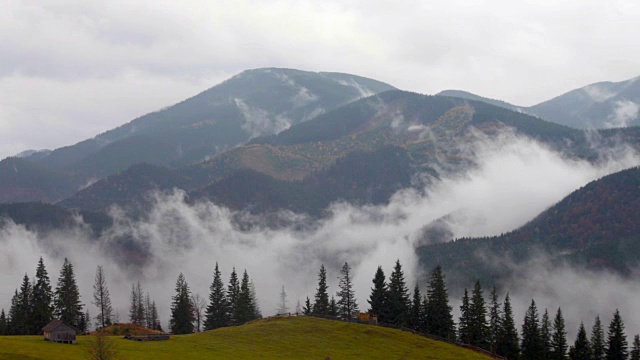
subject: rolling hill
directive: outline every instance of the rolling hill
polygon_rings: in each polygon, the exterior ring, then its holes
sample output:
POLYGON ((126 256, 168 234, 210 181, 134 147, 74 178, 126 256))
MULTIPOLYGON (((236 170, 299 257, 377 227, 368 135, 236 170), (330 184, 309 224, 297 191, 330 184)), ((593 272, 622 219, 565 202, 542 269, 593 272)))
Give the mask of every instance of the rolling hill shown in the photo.
MULTIPOLYGON (((436 360, 459 359, 490 359, 490 357, 456 346, 393 329, 305 317, 296 318, 280 318, 257 321, 242 326, 225 328, 191 335, 173 336, 169 341, 141 342, 125 340, 121 338, 112 338, 120 355, 126 359, 182 359, 186 360, 219 358, 232 359, 344 359, 348 358, 385 359, 432 359, 436 360)), ((40 336, 0 336, 0 359, 23 359, 27 360, 40 359, 84 359, 90 339, 86 336, 80 337, 76 346, 44 342, 40 336)))
MULTIPOLYGON (((543 253, 550 257, 549 261, 568 261, 596 269, 605 268, 624 274, 630 274, 631 270, 640 263, 640 174, 640 168, 632 168, 596 180, 577 190, 553 206, 519 229, 499 236, 487 238, 464 238, 453 241, 423 246, 417 249, 423 267, 427 269, 439 264, 453 275, 454 281, 468 281, 477 277, 487 280, 499 280, 509 276, 513 268, 495 265, 508 256, 509 262, 522 265, 535 258, 536 255, 543 253)), ((434 234, 429 231, 426 236, 434 234)))
MULTIPOLYGON (((357 99, 395 88, 381 82, 348 74, 307 72, 298 70, 269 68, 245 71, 189 99, 156 112, 145 115, 119 127, 76 144, 46 152, 29 152, 21 154, 23 162, 30 162, 31 171, 23 171, 21 184, 8 181, 0 181, 0 194, 10 194, 0 197, 0 201, 31 201, 36 200, 54 202, 69 196, 88 183, 125 170, 131 166, 142 162, 174 168, 198 162, 218 153, 242 144, 255 137, 274 134, 357 99)), ((0 178, 11 176, 13 160, 2 160, 8 164, 0 164, 0 178)))

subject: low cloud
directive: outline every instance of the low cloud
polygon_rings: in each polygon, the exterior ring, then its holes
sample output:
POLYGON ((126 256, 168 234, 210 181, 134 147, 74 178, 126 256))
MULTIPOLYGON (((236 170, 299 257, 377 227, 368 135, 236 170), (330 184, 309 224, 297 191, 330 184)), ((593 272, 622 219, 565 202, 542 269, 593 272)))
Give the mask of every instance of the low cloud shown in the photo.
POLYGON ((636 121, 640 112, 640 105, 630 100, 618 100, 615 104, 614 112, 610 115, 605 124, 607 127, 614 128, 626 127, 632 125, 632 123, 636 121))

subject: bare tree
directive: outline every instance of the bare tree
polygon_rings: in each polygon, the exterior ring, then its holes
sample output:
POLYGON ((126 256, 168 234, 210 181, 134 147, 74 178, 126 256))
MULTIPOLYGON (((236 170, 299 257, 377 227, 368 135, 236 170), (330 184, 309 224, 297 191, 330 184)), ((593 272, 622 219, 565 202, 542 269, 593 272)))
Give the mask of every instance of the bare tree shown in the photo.
POLYGON ((198 294, 193 294, 191 297, 192 306, 195 320, 196 324, 196 332, 201 332, 201 325, 205 307, 206 309, 206 303, 205 299, 198 294))
POLYGON ((111 325, 113 316, 113 310, 111 304, 110 296, 102 266, 98 265, 96 271, 94 289, 94 300, 93 304, 98 307, 98 314, 96 317, 97 322, 96 327, 103 327, 111 325))
POLYGON ((281 289, 280 297, 280 301, 278 306, 277 313, 279 315, 284 315, 289 313, 289 309, 287 305, 287 295, 285 291, 284 284, 281 289))
POLYGON ((119 358, 115 342, 104 334, 105 333, 99 331, 95 333, 95 335, 91 336, 91 341, 88 348, 89 358, 91 360, 114 360, 119 358))

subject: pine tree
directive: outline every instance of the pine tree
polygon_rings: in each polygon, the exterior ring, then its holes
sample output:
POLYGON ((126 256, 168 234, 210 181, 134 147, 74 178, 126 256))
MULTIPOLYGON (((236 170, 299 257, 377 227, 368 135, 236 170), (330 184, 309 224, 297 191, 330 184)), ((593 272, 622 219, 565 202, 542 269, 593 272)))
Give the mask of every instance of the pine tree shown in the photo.
POLYGON ((313 307, 312 315, 329 315, 329 305, 328 286, 326 282, 326 271, 324 265, 321 265, 319 272, 318 279, 318 286, 315 297, 315 301, 313 307))
POLYGON ((79 327, 79 323, 83 314, 83 306, 80 302, 80 296, 73 269, 73 265, 65 258, 60 274, 55 292, 55 297, 54 304, 56 316, 61 320, 66 323, 77 328, 79 327))
POLYGON ((16 289, 13 296, 11 300, 11 305, 9 309, 8 317, 7 322, 8 322, 7 331, 7 335, 18 335, 20 323, 19 325, 20 318, 19 309, 19 299, 18 290, 16 289))
POLYGON ((551 351, 551 325, 547 309, 545 309, 540 326, 540 330, 542 345, 542 358, 540 359, 548 360, 550 359, 551 351))
POLYGON ((574 344, 569 351, 569 358, 572 360, 592 360, 592 355, 591 348, 584 325, 581 321, 580 327, 574 344))
POLYGON ((428 332, 429 334, 452 340, 455 339, 455 326, 452 314, 452 308, 449 304, 448 295, 444 278, 441 267, 438 265, 432 272, 427 293, 428 301, 427 316, 428 332))
POLYGON ((295 315, 297 316, 301 314, 302 314, 302 306, 299 299, 298 298, 296 305, 295 311, 295 315))
POLYGON ((306 298, 305 304, 303 308, 303 314, 307 316, 311 315, 313 307, 308 296, 306 298))
POLYGON ((204 321, 205 330, 210 330, 215 329, 229 325, 229 320, 228 313, 229 315, 228 305, 221 273, 219 270, 218 264, 216 263, 214 274, 213 281, 210 287, 209 302, 208 306, 205 312, 205 323, 204 321))
POLYGON ((144 296, 142 288, 140 283, 138 280, 135 290, 137 294, 136 295, 137 302, 136 309, 137 313, 136 314, 137 324, 144 326, 145 320, 145 314, 146 312, 144 302, 144 296))
POLYGON ((422 296, 420 292, 418 283, 417 282, 414 288, 413 297, 410 310, 409 322, 409 326, 413 329, 422 332, 426 331, 422 327, 424 316, 423 308, 422 303, 422 296))
POLYGON ((279 302, 278 309, 276 309, 277 313, 277 315, 286 315, 289 313, 289 309, 287 305, 287 295, 285 290, 284 285, 282 285, 279 302))
POLYGON ((152 324, 151 328, 155 330, 162 331, 161 325, 160 324, 158 312, 157 307, 155 301, 152 301, 151 308, 151 324, 152 324))
POLYGON ((606 350, 605 346, 604 333, 600 319, 598 314, 595 319, 595 321, 592 329, 591 340, 591 345, 593 360, 605 360, 605 350, 606 350))
POLYGON ((393 272, 390 275, 388 289, 388 306, 389 312, 387 321, 392 324, 403 326, 408 325, 409 311, 409 298, 408 289, 405 282, 401 264, 397 259, 393 272))
POLYGON ((518 335, 516 328, 512 309, 510 303, 510 298, 508 292, 503 303, 503 308, 502 317, 500 321, 500 326, 496 346, 496 353, 509 359, 518 359, 520 351, 518 335))
POLYGON ((422 305, 421 303, 422 309, 422 316, 420 324, 420 331, 425 334, 429 331, 427 314, 428 310, 428 300, 426 295, 423 295, 422 300, 422 305))
POLYGON ((371 290, 371 294, 369 299, 367 300, 370 306, 369 313, 378 316, 378 320, 381 322, 387 322, 388 306, 388 298, 387 300, 388 290, 384 273, 381 266, 379 266, 372 281, 374 286, 371 290))
POLYGON ((256 293, 254 281, 250 279, 249 283, 250 295, 251 303, 253 306, 254 315, 253 313, 253 319, 262 319, 261 309, 260 308, 256 293))
POLYGON ((98 308, 98 314, 96 317, 97 322, 96 327, 103 327, 108 326, 112 324, 113 311, 111 303, 110 296, 102 266, 98 265, 96 270, 95 281, 93 286, 94 292, 93 294, 94 300, 93 304, 98 308))
POLYGON ((14 335, 27 335, 31 334, 32 306, 31 300, 32 298, 32 288, 28 275, 24 274, 23 281, 18 294, 17 305, 17 309, 15 317, 12 319, 14 324, 14 335))
POLYGON ((8 335, 8 323, 4 308, 0 311, 0 336, 8 335))
POLYGON ((353 280, 351 274, 351 268, 346 261, 341 270, 341 275, 339 278, 339 291, 335 294, 338 298, 337 307, 338 305, 338 316, 342 319, 348 321, 356 320, 358 315, 358 305, 355 296, 355 292, 353 288, 353 280))
POLYGON ((240 292, 240 286, 235 267, 232 270, 232 271, 227 289, 227 299, 226 299, 228 314, 229 324, 234 325, 240 324, 237 318, 240 292))
POLYGON ((627 360, 628 356, 628 352, 626 336, 624 332, 625 327, 618 310, 616 309, 614 316, 609 326, 606 353, 606 360, 627 360))
POLYGON ((53 302, 53 293, 48 275, 42 258, 40 258, 37 266, 35 279, 36 281, 33 287, 32 298, 32 303, 33 311, 32 315, 33 333, 40 334, 42 330, 41 329, 49 323, 53 318, 53 314, 54 310, 52 302, 53 302))
POLYGON ((154 327, 154 323, 152 317, 152 301, 150 297, 150 294, 147 292, 145 296, 144 307, 145 319, 144 324, 145 322, 145 327, 149 329, 153 329, 154 327))
POLYGON ((522 339, 521 344, 522 360, 538 360, 543 359, 543 355, 544 347, 541 332, 539 318, 536 305, 533 299, 525 315, 524 322, 522 328, 522 339))
POLYGON ((138 306, 139 306, 138 292, 136 288, 135 284, 132 284, 130 298, 129 317, 130 323, 138 325, 141 325, 140 320, 138 316, 139 312, 138 306))
POLYGON ((254 320, 256 312, 255 308, 255 304, 252 298, 249 277, 247 271, 245 270, 241 281, 240 290, 238 298, 238 304, 236 308, 236 313, 235 317, 239 324, 245 323, 254 320))
POLYGON ((493 286, 491 294, 491 306, 489 312, 489 349, 491 352, 495 352, 497 348, 498 335, 500 330, 501 324, 501 316, 500 305, 498 301, 497 290, 495 286, 493 286))
POLYGON ((459 319, 458 326, 458 337, 459 341, 465 344, 470 344, 470 328, 471 316, 469 306, 470 299, 469 298, 468 291, 465 287, 461 305, 460 310, 461 315, 459 319))
POLYGON ((173 334, 187 334, 192 333, 194 329, 193 324, 194 319, 189 287, 182 273, 180 273, 176 283, 176 295, 172 298, 173 301, 171 309, 170 328, 173 334))
POLYGON ((631 352, 630 353, 630 360, 640 360, 640 335, 635 334, 631 352))
POLYGON ((334 297, 333 295, 329 303, 328 311, 327 315, 333 317, 338 317, 339 313, 338 306, 334 297))
POLYGON ((470 318, 470 327, 469 325, 470 340, 472 345, 487 349, 489 348, 488 326, 486 316, 486 307, 483 293, 480 282, 476 281, 469 306, 470 318))
POLYGON ((563 316, 560 308, 558 308, 553 324, 553 334, 551 338, 551 354, 550 358, 553 360, 566 360, 568 347, 566 336, 565 324, 563 316))

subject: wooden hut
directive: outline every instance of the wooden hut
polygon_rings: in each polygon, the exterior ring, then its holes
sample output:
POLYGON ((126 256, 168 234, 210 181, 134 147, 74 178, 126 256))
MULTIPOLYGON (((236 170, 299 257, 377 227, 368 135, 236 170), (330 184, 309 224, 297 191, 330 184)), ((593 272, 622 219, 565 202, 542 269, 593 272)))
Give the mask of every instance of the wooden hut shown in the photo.
POLYGON ((56 319, 53 320, 47 325, 42 329, 44 334, 44 340, 47 341, 57 342, 71 344, 76 344, 76 334, 80 331, 75 328, 65 323, 62 320, 56 319))
POLYGON ((378 317, 369 313, 365 313, 359 312, 358 314, 358 318, 359 322, 377 325, 378 323, 378 317))

